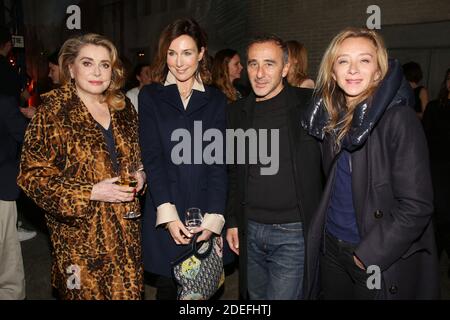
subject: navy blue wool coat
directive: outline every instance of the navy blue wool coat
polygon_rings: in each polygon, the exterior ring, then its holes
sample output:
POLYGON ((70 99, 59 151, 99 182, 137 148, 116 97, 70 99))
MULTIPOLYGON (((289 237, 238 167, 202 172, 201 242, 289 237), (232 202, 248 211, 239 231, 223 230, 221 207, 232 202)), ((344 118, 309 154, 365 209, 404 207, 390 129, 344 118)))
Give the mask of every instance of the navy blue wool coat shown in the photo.
POLYGON ((194 135, 194 121, 201 121, 202 132, 214 128, 220 130, 223 136, 223 142, 225 146, 226 110, 226 97, 218 90, 205 84, 205 93, 194 90, 185 111, 176 85, 165 86, 154 83, 142 88, 139 95, 139 109, 140 141, 143 163, 147 177, 148 189, 142 223, 142 234, 144 267, 146 271, 167 277, 171 277, 171 263, 186 250, 186 246, 176 245, 169 232, 161 227, 155 228, 156 216, 156 208, 163 203, 170 202, 176 206, 180 219, 184 222, 184 215, 187 208, 198 207, 205 213, 211 213, 224 214, 226 202, 227 184, 226 163, 216 164, 207 165, 202 159, 201 164, 194 164, 194 148, 203 148, 212 142, 207 141, 194 147, 194 142, 199 143, 199 135, 194 135), (191 134, 191 163, 175 164, 172 160, 172 150, 181 140, 171 141, 172 133, 177 129, 185 129, 191 134))

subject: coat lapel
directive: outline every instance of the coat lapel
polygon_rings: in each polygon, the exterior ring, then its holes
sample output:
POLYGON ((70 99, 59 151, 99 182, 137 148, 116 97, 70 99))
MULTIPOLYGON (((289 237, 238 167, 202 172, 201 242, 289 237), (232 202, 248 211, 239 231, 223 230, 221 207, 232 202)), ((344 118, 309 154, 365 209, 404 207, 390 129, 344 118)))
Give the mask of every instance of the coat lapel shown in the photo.
POLYGON ((365 206, 368 202, 368 186, 367 179, 369 171, 368 164, 369 166, 369 158, 367 154, 368 148, 364 147, 360 149, 351 153, 352 165, 352 183, 353 201, 356 218, 360 233, 362 235, 364 234, 364 230, 362 230, 363 224, 363 218, 367 214, 363 214, 366 210, 365 206))
POLYGON ((140 163, 140 153, 139 153, 137 129, 138 126, 137 121, 137 115, 132 105, 128 103, 123 110, 115 111, 110 109, 111 117, 111 124, 113 131, 119 169, 127 165, 133 166, 137 170, 140 163))
POLYGON ((193 92, 186 109, 187 114, 189 115, 199 110, 205 106, 209 102, 210 98, 210 90, 205 87, 205 92, 197 91, 198 90, 193 90, 193 92))
POLYGON ((193 89, 193 92, 186 109, 185 109, 183 104, 178 90, 176 85, 169 85, 167 86, 163 86, 159 89, 163 91, 162 98, 167 104, 181 112, 185 112, 189 115, 197 111, 207 105, 210 99, 210 91, 205 85, 205 92, 201 92, 193 89))
MULTIPOLYGON (((91 145, 89 147, 94 151, 97 147, 100 152, 94 155, 97 163, 105 163, 107 172, 108 172, 110 177, 116 176, 111 160, 111 156, 108 150, 104 136, 98 124, 89 112, 87 108, 78 96, 74 85, 70 84, 68 86, 68 94, 64 99, 62 106, 67 109, 68 116, 70 124, 75 131, 78 132, 80 137, 91 136, 89 140, 91 145)), ((110 126, 114 127, 114 113, 110 108, 111 118, 110 126)))
POLYGON ((162 100, 174 108, 181 112, 185 112, 185 110, 180 96, 176 85, 174 83, 173 85, 163 86, 159 87, 162 93, 162 100))

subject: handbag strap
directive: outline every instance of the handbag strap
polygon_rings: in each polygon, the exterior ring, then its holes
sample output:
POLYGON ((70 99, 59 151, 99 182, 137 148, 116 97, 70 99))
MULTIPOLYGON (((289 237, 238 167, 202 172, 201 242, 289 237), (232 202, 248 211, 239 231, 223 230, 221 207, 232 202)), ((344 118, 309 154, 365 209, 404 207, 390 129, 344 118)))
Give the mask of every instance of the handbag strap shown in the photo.
POLYGON ((199 258, 199 259, 203 259, 210 255, 212 248, 213 250, 213 245, 214 235, 213 235, 208 239, 210 240, 205 240, 200 242, 196 242, 201 233, 196 233, 192 238, 190 243, 192 252, 194 252, 195 256, 199 258), (202 245, 202 244, 206 244, 206 242, 208 246, 205 252, 200 253, 199 250, 202 245))

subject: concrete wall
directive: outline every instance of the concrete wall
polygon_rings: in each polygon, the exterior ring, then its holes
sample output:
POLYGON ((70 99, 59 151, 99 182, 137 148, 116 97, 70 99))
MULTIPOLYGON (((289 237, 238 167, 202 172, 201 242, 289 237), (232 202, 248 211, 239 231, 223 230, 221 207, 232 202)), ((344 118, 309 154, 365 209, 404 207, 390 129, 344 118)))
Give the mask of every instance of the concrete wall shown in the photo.
POLYGON ((423 83, 434 88, 442 76, 438 74, 450 64, 446 49, 450 51, 450 0, 444 0, 342 0, 136 0, 63 0, 24 0, 25 15, 30 43, 34 55, 47 50, 51 50, 75 32, 69 32, 65 25, 66 14, 65 10, 68 4, 79 3, 82 9, 82 32, 92 31, 101 33, 112 39, 130 66, 142 61, 150 61, 155 50, 160 32, 169 23, 179 17, 194 17, 207 31, 209 38, 209 51, 213 54, 219 49, 227 47, 237 49, 244 58, 246 44, 252 35, 262 33, 275 33, 286 40, 295 39, 304 43, 309 52, 310 76, 315 78, 323 52, 334 35, 346 26, 365 26, 369 16, 366 12, 368 6, 375 4, 381 8, 381 30, 392 53, 397 55, 402 59, 417 60, 422 63, 426 76, 423 83), (138 57, 137 52, 143 52, 146 56, 138 57))
POLYGON ((442 77, 439 72, 450 65, 449 58, 445 59, 446 48, 450 48, 450 0, 380 0, 375 3, 371 0, 234 0, 185 0, 183 8, 176 8, 180 1, 168 0, 167 11, 160 11, 160 0, 152 0, 152 14, 144 16, 144 0, 126 1, 125 33, 128 35, 125 41, 126 54, 134 63, 136 51, 145 50, 147 57, 152 55, 160 32, 164 26, 178 17, 191 16, 198 20, 208 33, 210 54, 222 48, 229 47, 236 49, 244 56, 247 41, 251 36, 261 33, 275 33, 286 40, 295 39, 304 43, 309 52, 310 76, 315 78, 323 53, 333 36, 342 29, 348 26, 365 26, 368 18, 367 8, 373 4, 379 5, 381 12, 381 32, 385 37, 388 48, 392 48, 391 52, 397 55, 403 63, 413 59, 422 64, 425 75, 423 83, 430 88, 433 97, 434 97, 442 77), (134 8, 138 8, 135 16, 129 16, 134 8), (444 50, 433 51, 437 47, 444 50), (443 22, 440 26, 435 23, 443 22))
MULTIPOLYGON (((310 73, 315 76, 323 53, 333 36, 342 29, 348 26, 365 26, 369 16, 366 12, 369 5, 376 4, 381 8, 381 33, 384 27, 407 24, 419 24, 423 23, 450 20, 450 0, 380 0, 376 1, 370 0, 287 0, 280 1, 252 0, 250 4, 249 25, 248 33, 265 32, 274 32, 285 39, 295 39, 303 42, 309 51, 310 67, 310 73)), ((395 46, 395 41, 401 41, 402 34, 396 39, 392 39, 388 45, 395 46)), ((441 30, 449 38, 450 30, 441 30)))

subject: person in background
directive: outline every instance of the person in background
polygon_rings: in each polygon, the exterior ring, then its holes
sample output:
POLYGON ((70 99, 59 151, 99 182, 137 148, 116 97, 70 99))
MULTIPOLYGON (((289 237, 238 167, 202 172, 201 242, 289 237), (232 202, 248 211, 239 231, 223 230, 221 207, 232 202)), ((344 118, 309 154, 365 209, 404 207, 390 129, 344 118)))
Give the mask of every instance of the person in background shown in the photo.
POLYGON ((423 86, 419 84, 423 77, 423 73, 421 68, 419 64, 413 61, 403 64, 403 69, 404 75, 407 81, 408 81, 414 92, 414 98, 415 98, 413 107, 419 119, 422 119, 423 114, 425 110, 429 100, 428 90, 423 86))
POLYGON ((438 263, 432 222, 433 198, 426 140, 420 123, 410 106, 413 99, 412 90, 403 76, 401 66, 397 60, 388 61, 387 51, 381 36, 373 30, 362 28, 346 28, 333 38, 324 55, 319 70, 315 99, 305 117, 303 124, 310 134, 322 142, 323 171, 327 174, 327 181, 320 205, 314 216, 309 230, 306 251, 306 277, 305 294, 308 299, 381 299, 385 300, 410 299, 437 299, 440 293, 438 263))
POLYGON ((151 66, 152 84, 142 87, 139 97, 139 114, 140 142, 144 167, 148 177, 147 181, 149 188, 146 199, 142 227, 144 266, 149 275, 156 275, 155 287, 157 287, 156 300, 173 300, 177 298, 177 289, 171 273, 171 263, 185 251, 193 233, 201 233, 197 241, 209 239, 213 234, 220 235, 224 224, 223 214, 225 210, 227 187, 226 165, 222 159, 218 162, 194 164, 193 157, 203 157, 203 148, 189 159, 177 159, 172 153, 178 142, 170 138, 177 129, 194 136, 194 128, 201 124, 202 130, 217 129, 225 136, 226 118, 225 114, 226 98, 217 88, 209 86, 211 78, 205 57, 207 50, 207 35, 194 19, 179 19, 167 25, 160 35, 157 53, 151 66), (187 208, 200 208, 204 215, 202 225, 189 231, 184 224, 187 208))
POLYGON ((22 153, 18 183, 25 193, 47 212, 45 216, 50 233, 53 250, 52 273, 52 284, 62 299, 141 299, 143 292, 143 273, 141 257, 140 221, 136 219, 126 219, 126 215, 131 212, 139 212, 139 204, 135 196, 143 187, 146 175, 138 169, 142 167, 138 140, 137 113, 120 90, 124 80, 124 73, 115 46, 103 36, 95 34, 86 34, 66 41, 62 47, 59 58, 61 86, 47 94, 28 127, 22 153), (125 179, 135 179, 136 187, 125 183, 125 179))
MULTIPOLYGON (((425 110, 423 118, 423 124, 427 138, 430 154, 430 161, 434 195, 436 237, 439 258, 444 250, 450 258, 450 157, 448 151, 448 146, 450 146, 450 67, 446 72, 441 87, 438 98, 430 102, 425 110)), ((447 273, 450 279, 450 266, 447 273)))
POLYGON ((59 49, 58 49, 48 56, 47 61, 48 59, 48 64, 49 72, 48 77, 51 79, 53 86, 58 87, 60 84, 60 72, 58 59, 59 55, 59 49))
MULTIPOLYGON (((26 108, 20 107, 21 103, 29 98, 30 96, 27 90, 21 91, 21 81, 18 72, 11 64, 8 60, 8 56, 12 49, 12 38, 9 29, 3 26, 0 26, 0 94, 14 98, 16 106, 27 119, 31 119, 36 110, 34 107, 26 108)), ((36 231, 25 229, 22 225, 22 221, 18 220, 18 227, 17 229, 19 240, 24 241, 32 239, 37 235, 36 231)), ((20 206, 23 199, 18 200, 20 206)))
POLYGON ((1 178, 0 189, 0 300, 16 300, 25 298, 25 281, 23 261, 16 225, 17 219, 17 211, 16 200, 18 199, 20 191, 17 185, 16 180, 18 173, 18 168, 20 151, 20 147, 22 143, 27 125, 27 121, 19 111, 17 107, 17 103, 14 97, 0 94, 0 174, 1 178))
POLYGON ((22 94, 21 89, 21 84, 19 76, 17 70, 13 67, 8 59, 8 56, 12 49, 12 37, 9 29, 3 26, 0 26, 0 94, 14 97, 16 100, 16 105, 19 106, 22 100, 26 100, 28 98, 26 89, 22 94))
POLYGON ((315 84, 313 80, 308 78, 307 70, 308 64, 307 51, 303 44, 295 40, 290 40, 286 42, 289 54, 289 64, 290 66, 287 78, 288 83, 292 86, 297 87, 314 89, 315 84))
POLYGON ((138 86, 133 88, 126 92, 126 95, 131 101, 137 112, 138 110, 138 98, 139 92, 143 86, 148 84, 151 83, 150 74, 150 66, 147 64, 140 64, 135 67, 134 72, 135 79, 138 81, 138 86))
POLYGON ((233 85, 235 81, 241 78, 242 67, 239 55, 236 50, 230 49, 222 49, 215 54, 212 65, 212 83, 224 93, 227 97, 228 102, 230 103, 242 98, 243 98, 243 94, 233 85))

